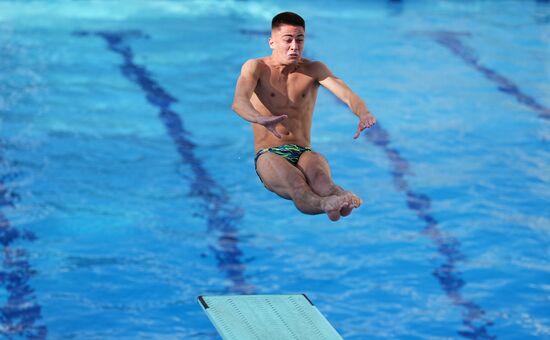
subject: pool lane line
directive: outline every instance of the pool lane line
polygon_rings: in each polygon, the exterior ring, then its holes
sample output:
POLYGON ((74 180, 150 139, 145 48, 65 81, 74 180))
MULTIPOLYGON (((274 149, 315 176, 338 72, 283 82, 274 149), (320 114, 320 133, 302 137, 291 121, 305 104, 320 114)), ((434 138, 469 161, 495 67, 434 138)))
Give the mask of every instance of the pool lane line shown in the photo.
POLYGON ((122 57, 123 63, 119 69, 125 77, 140 87, 145 94, 148 102, 159 109, 159 117, 176 147, 183 163, 189 166, 194 176, 191 183, 191 194, 202 199, 202 208, 207 218, 208 232, 220 232, 216 246, 211 246, 211 250, 214 252, 219 270, 225 273, 231 284, 228 290, 235 293, 249 294, 255 292, 255 287, 246 282, 245 269, 245 262, 241 259, 244 254, 238 247, 239 235, 237 224, 242 217, 242 209, 231 202, 226 190, 213 179, 194 152, 196 145, 190 138, 191 134, 185 127, 180 115, 169 107, 178 100, 162 87, 145 67, 134 63, 134 53, 127 41, 128 38, 138 37, 149 38, 142 32, 135 30, 131 31, 77 31, 72 34, 81 37, 96 36, 102 38, 107 44, 107 48, 112 52, 122 57))
POLYGON ((401 156, 397 149, 390 147, 391 141, 390 134, 378 123, 365 133, 367 141, 382 149, 386 155, 391 165, 391 173, 396 191, 404 193, 407 205, 425 225, 422 231, 423 234, 429 237, 443 259, 443 263, 433 271, 433 275, 438 281, 440 286, 453 305, 459 307, 462 311, 462 321, 465 329, 457 331, 460 336, 470 339, 496 339, 496 336, 490 334, 488 328, 494 323, 485 317, 486 312, 476 303, 463 297, 461 290, 467 282, 462 278, 458 268, 458 263, 466 259, 460 248, 460 243, 457 239, 441 230, 438 226, 438 222, 430 212, 431 201, 430 197, 414 190, 409 184, 405 176, 412 175, 409 162, 401 156))
MULTIPOLYGON (((30 284, 30 279, 37 273, 30 264, 28 252, 18 244, 21 240, 33 242, 36 238, 35 234, 26 230, 20 230, 13 226, 1 209, 5 207, 15 208, 18 195, 6 187, 5 180, 10 174, 0 177, 0 239, 3 257, 0 269, 0 286, 7 291, 7 300, 4 305, 0 306, 0 315, 1 323, 0 334, 8 338, 15 336, 24 337, 32 339, 45 339, 47 335, 47 327, 43 325, 37 325, 37 321, 41 319, 41 306, 36 300, 34 290, 30 284)), ((0 164, 5 164, 5 160, 0 149, 0 164)), ((0 147, 4 146, 0 142, 0 147)))
POLYGON ((471 36, 471 33, 464 33, 445 31, 434 31, 436 32, 420 33, 420 34, 429 36, 437 43, 447 49, 462 60, 468 65, 483 75, 489 80, 497 85, 497 90, 507 95, 514 97, 516 101, 522 104, 538 113, 538 117, 546 120, 550 120, 550 109, 542 104, 533 97, 528 95, 515 83, 501 74, 485 65, 481 64, 474 50, 463 43, 460 38, 471 36))

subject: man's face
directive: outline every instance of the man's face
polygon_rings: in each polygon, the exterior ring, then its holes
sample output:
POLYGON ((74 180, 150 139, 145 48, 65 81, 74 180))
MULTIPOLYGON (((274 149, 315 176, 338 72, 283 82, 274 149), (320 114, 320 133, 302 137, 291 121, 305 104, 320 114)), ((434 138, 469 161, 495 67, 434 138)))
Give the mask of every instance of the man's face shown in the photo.
POLYGON ((269 45, 273 51, 273 55, 282 63, 286 65, 298 63, 302 55, 304 45, 305 33, 304 28, 300 26, 283 25, 272 30, 272 34, 269 40, 269 45))

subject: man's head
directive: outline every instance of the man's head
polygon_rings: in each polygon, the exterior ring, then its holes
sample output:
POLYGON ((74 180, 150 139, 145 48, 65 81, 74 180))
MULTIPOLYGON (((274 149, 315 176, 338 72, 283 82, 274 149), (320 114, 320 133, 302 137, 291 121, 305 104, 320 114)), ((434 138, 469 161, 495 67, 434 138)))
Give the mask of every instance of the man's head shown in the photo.
POLYGON ((272 54, 277 60, 279 62, 286 65, 298 63, 302 55, 304 45, 305 33, 305 20, 297 14, 290 12, 284 12, 276 15, 272 20, 272 33, 269 39, 269 45, 272 50, 272 54))

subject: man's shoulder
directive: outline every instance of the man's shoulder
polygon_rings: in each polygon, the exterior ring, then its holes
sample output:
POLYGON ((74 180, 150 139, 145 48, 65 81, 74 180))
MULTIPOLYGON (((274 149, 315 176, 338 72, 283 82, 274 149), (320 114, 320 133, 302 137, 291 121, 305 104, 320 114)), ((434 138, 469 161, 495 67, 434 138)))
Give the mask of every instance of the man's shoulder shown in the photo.
POLYGON ((262 70, 264 68, 267 66, 266 61, 266 57, 262 57, 260 58, 255 58, 246 60, 243 65, 242 68, 243 73, 248 73, 259 74, 262 70))
POLYGON ((325 64, 320 61, 316 60, 312 60, 304 58, 302 58, 300 62, 300 64, 304 67, 315 70, 315 69, 319 69, 326 68, 325 64))
POLYGON ((304 57, 301 61, 301 67, 303 70, 314 78, 317 79, 323 78, 323 77, 327 72, 328 68, 327 67, 323 62, 314 60, 304 59, 304 57))
POLYGON ((253 58, 249 59, 244 62, 243 66, 246 65, 254 67, 258 67, 260 66, 267 65, 266 61, 267 57, 262 57, 258 58, 253 58))

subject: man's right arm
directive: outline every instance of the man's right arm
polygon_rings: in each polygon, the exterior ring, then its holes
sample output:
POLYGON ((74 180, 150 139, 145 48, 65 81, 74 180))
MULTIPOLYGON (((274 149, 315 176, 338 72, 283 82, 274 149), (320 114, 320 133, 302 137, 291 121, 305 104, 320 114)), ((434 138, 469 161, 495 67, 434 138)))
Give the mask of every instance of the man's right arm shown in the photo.
POLYGON ((250 59, 242 67, 240 75, 237 82, 234 99, 231 109, 244 119, 252 123, 257 123, 258 119, 261 115, 253 106, 250 100, 254 90, 256 88, 259 77, 260 70, 259 69, 258 61, 250 59))
POLYGON ((273 133, 276 137, 281 138, 281 135, 276 131, 275 127, 278 123, 287 118, 287 115, 273 116, 266 116, 262 115, 255 109, 250 100, 260 77, 259 61, 252 59, 245 62, 241 70, 241 73, 237 82, 234 99, 231 109, 244 119, 252 123, 260 124, 273 133))

